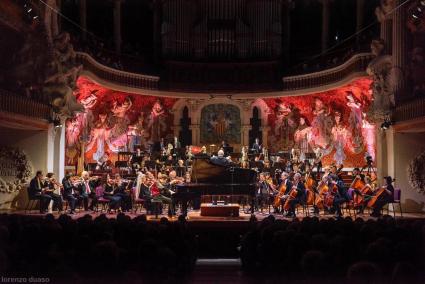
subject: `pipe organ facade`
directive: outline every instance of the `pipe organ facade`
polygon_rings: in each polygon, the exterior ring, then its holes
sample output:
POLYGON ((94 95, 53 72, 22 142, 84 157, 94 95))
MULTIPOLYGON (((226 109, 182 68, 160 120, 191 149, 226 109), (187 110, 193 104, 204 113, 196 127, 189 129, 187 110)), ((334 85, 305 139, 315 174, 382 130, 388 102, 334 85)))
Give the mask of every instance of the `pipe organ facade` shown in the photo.
POLYGON ((282 0, 167 0, 162 3, 162 19, 161 24, 162 46, 162 56, 166 59, 188 59, 200 61, 205 60, 227 61, 251 59, 263 60, 268 59, 276 59, 281 56, 282 42, 281 38, 282 24, 282 0))

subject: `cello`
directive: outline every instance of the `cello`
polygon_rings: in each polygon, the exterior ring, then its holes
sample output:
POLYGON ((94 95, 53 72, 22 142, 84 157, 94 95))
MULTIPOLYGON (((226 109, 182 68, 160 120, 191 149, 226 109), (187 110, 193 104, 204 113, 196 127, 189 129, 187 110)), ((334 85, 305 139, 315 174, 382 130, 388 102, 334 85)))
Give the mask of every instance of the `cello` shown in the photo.
MULTIPOLYGON (((367 205, 367 207, 371 208, 375 208, 376 203, 380 198, 381 197, 386 195, 384 194, 391 195, 391 193, 387 188, 388 185, 383 185, 385 186, 381 186, 375 193, 368 202, 367 205)), ((393 182, 396 180, 394 179, 391 181, 393 182)))
POLYGON ((297 186, 294 185, 291 190, 288 197, 285 202, 283 208, 284 210, 289 211, 290 209, 290 201, 294 200, 297 196, 298 192, 297 190, 297 186))
POLYGON ((284 196, 286 191, 286 179, 285 182, 281 182, 283 183, 279 186, 277 195, 276 195, 273 203, 273 207, 278 208, 281 202, 281 200, 284 196))

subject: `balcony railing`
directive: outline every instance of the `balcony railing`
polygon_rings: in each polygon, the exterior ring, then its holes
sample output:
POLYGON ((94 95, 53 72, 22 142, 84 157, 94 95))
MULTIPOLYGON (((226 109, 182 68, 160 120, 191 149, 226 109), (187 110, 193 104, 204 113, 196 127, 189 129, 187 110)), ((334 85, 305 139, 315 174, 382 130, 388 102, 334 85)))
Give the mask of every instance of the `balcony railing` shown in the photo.
POLYGON ((15 94, 9 92, 4 90, 0 90, 0 110, 3 111, 19 114, 34 118, 44 119, 49 120, 51 111, 49 106, 15 94))
POLYGON ((101 64, 94 59, 86 53, 81 52, 77 52, 77 61, 83 65, 85 70, 90 72, 96 76, 100 79, 106 81, 122 86, 140 89, 157 90, 159 85, 159 77, 155 76, 146 75, 127 72, 111 68, 101 64))
MULTIPOLYGON (((272 91, 291 91, 317 88, 337 83, 342 81, 354 74, 366 75, 365 71, 368 65, 373 58, 372 53, 360 53, 355 55, 339 66, 312 73, 301 75, 282 77, 282 84, 278 88, 274 87, 272 91)), ((77 59, 84 66, 84 70, 88 71, 102 80, 121 86, 139 89, 158 90, 160 77, 141 74, 132 73, 111 68, 101 64, 89 55, 81 52, 77 52, 77 59)), ((175 89, 166 82, 161 86, 169 86, 162 89, 166 91, 176 91, 181 90, 190 91, 192 87, 197 86, 196 82, 187 83, 187 86, 175 89)), ((207 91, 208 84, 202 84, 206 89, 203 91, 207 91)), ((197 91, 201 91, 198 87, 197 91)), ((202 77, 202 74, 197 75, 202 77)))
POLYGON ((355 55, 348 60, 344 63, 338 66, 333 68, 307 74, 301 75, 284 77, 282 78, 284 91, 289 91, 305 89, 315 88, 335 83, 341 81, 345 79, 349 76, 354 73, 365 73, 367 67, 369 63, 373 58, 373 55, 370 53, 361 53, 355 55))
POLYGON ((425 117, 425 98, 419 98, 406 102, 402 102, 396 107, 394 117, 396 122, 406 121, 411 120, 422 117, 425 117))

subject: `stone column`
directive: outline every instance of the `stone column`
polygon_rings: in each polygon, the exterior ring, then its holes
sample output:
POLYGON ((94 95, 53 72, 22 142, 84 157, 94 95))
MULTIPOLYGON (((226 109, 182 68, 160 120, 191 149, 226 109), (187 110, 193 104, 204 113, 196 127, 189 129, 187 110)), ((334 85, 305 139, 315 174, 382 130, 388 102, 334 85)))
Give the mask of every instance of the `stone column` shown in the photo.
POLYGON ((121 40, 122 42, 121 35, 121 4, 122 0, 114 0, 113 16, 114 30, 114 38, 115 50, 117 54, 121 54, 121 40))
POLYGON ((260 129, 262 132, 262 144, 263 146, 268 148, 268 135, 270 134, 268 134, 270 130, 270 126, 261 126, 260 129))
POLYGON ((200 125, 198 124, 192 124, 191 126, 190 124, 190 129, 192 132, 192 144, 198 146, 203 146, 201 145, 200 144, 200 125))
POLYGON ((329 29, 330 9, 330 0, 321 0, 322 6, 322 35, 321 40, 322 48, 322 53, 326 51, 328 47, 329 37, 329 29))
POLYGON ((47 172, 52 172, 54 171, 55 157, 54 152, 55 154, 55 143, 56 133, 56 129, 53 123, 50 123, 48 127, 47 134, 47 164, 46 166, 47 172))
POLYGON ((249 132, 253 126, 245 124, 241 126, 241 147, 244 146, 248 146, 249 148, 249 132))
POLYGON ((361 38, 361 34, 360 32, 363 27, 364 17, 364 6, 365 0, 357 0, 356 3, 356 31, 357 35, 356 37, 357 45, 359 46, 361 38))
POLYGON ((387 175, 387 145, 385 132, 378 128, 377 126, 376 135, 376 157, 375 166, 377 169, 377 182, 380 184, 382 181, 383 177, 387 175))
POLYGON ((58 157, 59 155, 58 164, 59 162, 58 167, 59 171, 56 174, 59 181, 62 181, 65 175, 65 150, 66 144, 65 129, 65 125, 63 125, 60 130, 59 150, 58 157))
POLYGON ((172 127, 173 131, 175 137, 179 137, 180 132, 181 130, 181 126, 179 125, 175 125, 172 127))
MULTIPOLYGON (((405 81, 403 75, 405 74, 405 70, 407 50, 406 16, 406 11, 405 6, 401 6, 394 10, 392 20, 392 53, 393 69, 398 78, 396 78, 393 81, 394 95, 395 101, 399 101, 404 94, 405 86, 404 87, 405 81)), ((401 0, 397 0, 397 5, 401 4, 405 1, 401 0)))
POLYGON ((86 0, 79 0, 79 19, 80 25, 82 28, 82 38, 84 42, 87 38, 87 9, 86 0))

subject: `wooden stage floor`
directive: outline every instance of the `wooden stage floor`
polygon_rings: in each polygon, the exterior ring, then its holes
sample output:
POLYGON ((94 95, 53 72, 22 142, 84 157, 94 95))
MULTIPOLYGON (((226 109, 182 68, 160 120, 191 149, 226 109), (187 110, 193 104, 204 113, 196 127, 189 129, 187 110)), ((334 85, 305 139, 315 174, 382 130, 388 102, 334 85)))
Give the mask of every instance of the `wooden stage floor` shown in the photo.
MULTIPOLYGON (((238 217, 217 217, 201 216, 199 210, 193 210, 188 212, 187 221, 191 223, 228 223, 247 222, 251 219, 251 214, 244 213, 241 209, 238 217)), ((109 218, 117 218, 117 213, 91 212, 80 211, 73 215, 68 215, 75 219, 77 219, 86 215, 89 215, 95 218, 103 214, 109 218)), ((270 213, 266 212, 255 212, 254 215, 259 222, 270 215, 274 215, 275 219, 291 221, 294 218, 289 218, 279 214, 270 213)), ((47 214, 41 214, 34 210, 27 212, 20 210, 1 210, 0 214, 14 214, 43 217, 47 214)), ((425 213, 403 213, 403 218, 398 211, 396 214, 396 219, 420 219, 425 220, 425 213)), ((178 220, 178 215, 171 217, 161 214, 156 219, 154 215, 146 215, 148 221, 157 222, 162 218, 166 218, 172 222, 178 220)), ((335 218, 335 215, 331 214, 324 214, 321 211, 320 215, 309 214, 309 218, 316 216, 320 219, 324 219, 335 218)), ((378 218, 371 217, 368 213, 356 215, 356 218, 361 218, 365 221, 370 219, 375 220, 378 218)), ((124 213, 127 217, 134 218, 141 215, 145 215, 145 211, 133 213, 124 213)), ((297 219, 301 220, 306 217, 301 211, 297 215, 297 219)), ((57 218, 60 214, 53 211, 52 215, 57 218)), ((351 217, 346 212, 343 217, 351 217)), ((391 211, 389 216, 393 216, 391 211)), ((350 215, 354 219, 354 214, 350 215)))

